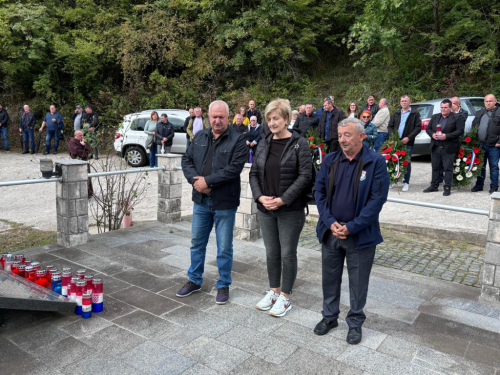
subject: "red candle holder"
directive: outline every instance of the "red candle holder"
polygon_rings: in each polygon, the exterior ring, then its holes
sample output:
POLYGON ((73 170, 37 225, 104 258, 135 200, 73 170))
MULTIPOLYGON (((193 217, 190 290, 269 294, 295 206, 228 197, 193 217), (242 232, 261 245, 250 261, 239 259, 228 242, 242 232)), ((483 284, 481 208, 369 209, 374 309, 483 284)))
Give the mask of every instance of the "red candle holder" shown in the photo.
POLYGON ((24 264, 25 259, 26 259, 23 254, 16 254, 14 259, 16 260, 20 260, 22 264, 23 263, 24 264))
POLYGON ((22 264, 19 264, 18 269, 18 275, 21 277, 25 278, 25 271, 26 265, 22 264))
POLYGON ((41 269, 40 263, 38 262, 31 262, 31 266, 33 266, 35 270, 37 270, 41 269))
POLYGON ((81 269, 76 271, 76 276, 83 280, 85 276, 86 271, 85 269, 81 269))
POLYGON ((50 288, 51 286, 51 284, 47 277, 47 271, 42 269, 40 269, 36 271, 36 283, 41 286, 45 288, 50 288))
POLYGON ((25 278, 30 281, 35 282, 36 282, 36 272, 33 266, 26 266, 25 269, 25 278))

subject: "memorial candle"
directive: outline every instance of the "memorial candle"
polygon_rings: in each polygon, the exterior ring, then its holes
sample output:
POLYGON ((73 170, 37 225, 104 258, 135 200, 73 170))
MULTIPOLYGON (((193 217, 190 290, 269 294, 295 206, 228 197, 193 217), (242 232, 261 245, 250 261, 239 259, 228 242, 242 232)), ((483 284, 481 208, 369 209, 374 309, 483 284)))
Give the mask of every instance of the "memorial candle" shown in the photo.
POLYGON ((26 266, 24 264, 20 264, 18 267, 18 274, 19 276, 24 278, 25 276, 25 270, 26 266))
POLYGON ((78 315, 82 315, 82 301, 83 291, 86 284, 85 280, 80 280, 76 282, 76 300, 77 304, 76 309, 76 314, 78 315))
POLYGON ((47 271, 42 269, 40 269, 36 271, 36 283, 41 286, 45 288, 50 288, 51 285, 50 282, 47 277, 47 271))
POLYGON ((102 279, 93 279, 93 286, 92 307, 92 311, 96 313, 104 311, 103 310, 103 283, 102 279))
POLYGON ((25 269, 25 278, 30 281, 35 282, 36 282, 36 272, 33 267, 34 266, 26 266, 25 269))

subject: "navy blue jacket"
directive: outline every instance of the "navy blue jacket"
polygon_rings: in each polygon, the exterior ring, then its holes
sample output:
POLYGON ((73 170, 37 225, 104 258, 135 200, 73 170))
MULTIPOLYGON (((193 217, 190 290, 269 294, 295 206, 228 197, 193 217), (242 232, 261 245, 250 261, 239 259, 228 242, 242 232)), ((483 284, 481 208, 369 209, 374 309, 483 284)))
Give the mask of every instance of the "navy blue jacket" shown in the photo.
POLYGON ((258 144, 262 138, 261 135, 261 128, 260 124, 257 124, 256 127, 252 127, 249 123, 248 128, 247 141, 250 142, 255 142, 255 144, 258 144))
MULTIPOLYGON (((379 213, 387 199, 390 181, 385 158, 379 154, 363 146, 363 151, 360 160, 362 167, 359 180, 357 179, 354 193, 355 205, 355 219, 345 224, 351 235, 357 234, 357 245, 359 249, 376 246, 383 241, 379 224, 379 213)), ((317 226, 317 236, 321 244, 325 235, 333 223, 337 221, 330 211, 331 200, 331 187, 329 187, 329 177, 331 166, 340 156, 342 151, 338 151, 326 155, 317 176, 314 188, 315 198, 320 217, 317 226)))
MULTIPOLYGON (((212 173, 205 177, 205 181, 211 190, 212 204, 212 210, 230 209, 238 207, 240 203, 241 184, 240 175, 247 160, 248 156, 248 149, 246 145, 246 140, 243 134, 237 132, 229 128, 220 136, 221 138, 213 154, 212 173)), ((208 154, 211 142, 211 127, 197 132, 182 159, 182 167, 184 175, 188 182, 193 185, 195 181, 194 177, 199 176, 203 176, 203 170, 208 154)), ((201 203, 204 195, 193 188, 192 196, 192 200, 197 203, 201 203)))

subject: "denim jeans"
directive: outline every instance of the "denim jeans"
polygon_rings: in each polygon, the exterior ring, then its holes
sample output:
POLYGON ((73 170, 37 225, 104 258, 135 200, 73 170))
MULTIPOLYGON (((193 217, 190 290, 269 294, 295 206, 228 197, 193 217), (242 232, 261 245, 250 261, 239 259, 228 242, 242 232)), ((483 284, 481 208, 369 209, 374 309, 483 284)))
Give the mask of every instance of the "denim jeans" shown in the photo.
POLYGON ((411 175, 411 167, 412 165, 411 160, 413 148, 413 146, 406 146, 408 150, 410 155, 410 160, 407 169, 407 171, 404 177, 404 181, 402 182, 409 184, 411 175))
POLYGON ((202 284, 203 278, 206 248, 213 225, 215 225, 217 248, 217 262, 219 273, 219 278, 216 284, 216 289, 227 287, 232 283, 231 274, 233 262, 233 231, 235 220, 235 216, 237 208, 221 210, 212 210, 212 198, 205 196, 200 204, 194 203, 192 223, 191 254, 191 265, 188 271, 189 280, 198 285, 202 284))
POLYGON ((45 151, 46 153, 50 153, 51 143, 52 139, 54 139, 54 152, 57 152, 59 141, 59 135, 56 128, 52 130, 47 129, 46 142, 46 147, 45 151))
POLYGON ((480 187, 484 187, 484 182, 486 175, 486 167, 489 163, 490 171, 490 181, 491 179, 490 188, 498 188, 499 184, 498 182, 499 176, 499 167, 498 165, 500 157, 500 148, 493 146, 488 146, 482 143, 481 147, 485 150, 484 161, 483 167, 481 171, 481 176, 477 178, 476 186, 480 187))
POLYGON ((270 288, 281 288, 281 291, 286 294, 291 294, 297 273, 297 249, 299 238, 305 222, 305 215, 304 210, 298 211, 277 211, 258 212, 259 221, 266 251, 267 268, 270 288))
POLYGON ((377 152, 379 152, 380 147, 382 146, 386 139, 388 134, 387 132, 378 132, 378 137, 374 144, 374 150, 377 152))
POLYGON ((151 168, 156 167, 158 166, 157 157, 156 158, 157 150, 157 145, 155 144, 154 143, 150 149, 149 160, 150 158, 150 166, 151 168))
POLYGON ((34 152, 35 152, 34 132, 34 129, 23 129, 22 131, 24 143, 24 149, 27 153, 29 150, 29 145, 31 142, 31 151, 34 152))
POLYGON ((6 126, 2 126, 0 129, 0 134, 3 138, 4 145, 4 149, 7 150, 9 149, 8 145, 8 141, 7 128, 6 126))

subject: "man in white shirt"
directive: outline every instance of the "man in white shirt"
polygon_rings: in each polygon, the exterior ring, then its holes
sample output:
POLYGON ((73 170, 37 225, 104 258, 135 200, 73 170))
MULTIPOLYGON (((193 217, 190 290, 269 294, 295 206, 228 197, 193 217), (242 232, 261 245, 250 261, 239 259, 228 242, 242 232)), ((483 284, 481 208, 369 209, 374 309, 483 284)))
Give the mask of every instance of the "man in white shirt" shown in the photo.
POLYGON ((379 148, 383 145, 387 137, 388 131, 388 126, 390 118, 390 113, 388 107, 388 103, 387 99, 383 98, 379 102, 379 109, 376 114, 372 121, 377 127, 378 137, 374 145, 374 150, 378 152, 379 148))

